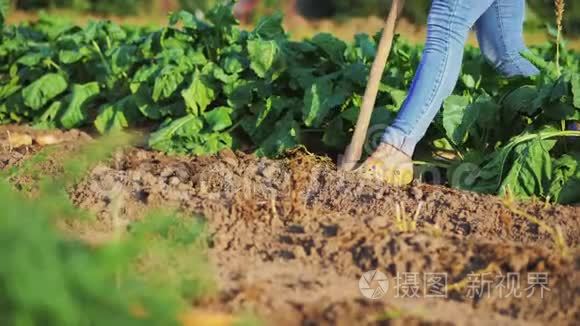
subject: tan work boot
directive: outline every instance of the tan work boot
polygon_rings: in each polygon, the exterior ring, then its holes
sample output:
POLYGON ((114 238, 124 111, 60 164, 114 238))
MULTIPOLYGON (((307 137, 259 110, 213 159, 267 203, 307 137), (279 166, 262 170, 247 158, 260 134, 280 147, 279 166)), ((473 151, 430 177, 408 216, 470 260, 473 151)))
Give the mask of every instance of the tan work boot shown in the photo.
POLYGON ((375 179, 382 180, 390 184, 400 186, 410 184, 413 180, 413 163, 411 157, 394 147, 388 144, 382 143, 368 159, 357 169, 355 171, 363 177, 370 179, 375 179))

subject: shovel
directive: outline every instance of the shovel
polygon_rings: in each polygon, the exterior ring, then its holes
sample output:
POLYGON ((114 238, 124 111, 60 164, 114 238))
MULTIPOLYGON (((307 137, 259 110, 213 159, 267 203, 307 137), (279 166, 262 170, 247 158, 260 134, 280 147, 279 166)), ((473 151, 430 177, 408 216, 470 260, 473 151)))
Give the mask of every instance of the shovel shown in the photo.
POLYGON ((362 150, 368 129, 371 117, 374 107, 382 76, 392 45, 397 19, 403 8, 405 0, 392 0, 391 8, 383 30, 383 34, 379 43, 375 59, 372 65, 360 112, 350 144, 347 147, 339 165, 339 169, 347 171, 353 170, 360 159, 362 154, 362 150))

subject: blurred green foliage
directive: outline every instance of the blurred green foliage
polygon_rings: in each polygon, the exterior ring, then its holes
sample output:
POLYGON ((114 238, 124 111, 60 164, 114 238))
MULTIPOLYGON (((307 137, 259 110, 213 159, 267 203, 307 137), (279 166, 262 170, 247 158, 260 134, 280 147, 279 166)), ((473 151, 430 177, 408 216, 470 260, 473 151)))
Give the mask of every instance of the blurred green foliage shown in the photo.
POLYGON ((0 28, 3 28, 5 20, 5 16, 6 17, 8 12, 9 6, 6 0, 0 0, 0 28))
MULTIPOLYGON (((569 34, 576 34, 580 33, 580 2, 576 0, 567 0, 565 3, 566 7, 564 15, 564 29, 569 34)), ((539 20, 543 20, 546 23, 554 24, 555 19, 554 16, 554 0, 528 0, 529 8, 537 15, 539 20)))
POLYGON ((201 10, 205 12, 206 11, 213 7, 218 1, 219 0, 178 0, 179 6, 180 4, 181 9, 189 11, 194 12, 197 10, 201 10))
MULTIPOLYGON (((218 0, 83 0, 13 0, 13 5, 20 9, 61 8, 69 8, 75 10, 96 12, 105 14, 126 15, 134 15, 145 11, 150 12, 155 5, 161 6, 171 2, 177 3, 183 9, 190 11, 200 10, 205 11, 221 1, 218 0)), ((335 15, 343 18, 373 15, 385 16, 390 8, 391 0, 296 0, 297 6, 301 12, 310 17, 317 17, 335 15)), ((554 22, 554 0, 528 0, 528 21, 527 26, 533 28, 543 28, 546 24, 554 22)), ((406 3, 404 14, 409 20, 421 24, 425 23, 430 5, 431 0, 413 0, 406 3)), ((565 28, 568 33, 580 33, 580 1, 566 1, 565 28)), ((262 0, 257 9, 258 16, 266 12, 271 12, 273 8, 281 8, 286 2, 279 0, 262 0)), ((1 8, 0 9, 0 24, 2 23, 1 8)), ((0 0, 0 4, 8 0, 0 0)))
POLYGON ((105 14, 128 15, 132 15, 137 14, 143 11, 143 9, 150 8, 154 0, 125 0, 121 1, 115 0, 20 0, 13 2, 13 7, 25 10, 30 10, 48 8, 66 8, 81 11, 87 11, 105 14))
MULTIPOLYGON (((193 301, 211 292, 213 287, 203 252, 205 246, 204 227, 200 219, 163 212, 154 213, 130 225, 128 230, 115 230, 111 241, 91 245, 58 227, 64 218, 74 218, 85 215, 72 206, 67 196, 61 196, 64 186, 74 184, 90 167, 106 157, 125 143, 113 137, 105 137, 103 141, 92 143, 66 157, 62 157, 63 173, 56 176, 41 175, 42 190, 36 195, 17 193, 7 180, 17 176, 31 176, 36 180, 39 176, 33 165, 2 172, 3 177, 0 181, 0 244, 0 325, 57 325, 61 326, 102 325, 179 325, 179 317, 193 301)), ((37 163, 46 159, 48 153, 41 153, 34 159, 37 163)), ((88 223, 94 220, 78 221, 88 223)))

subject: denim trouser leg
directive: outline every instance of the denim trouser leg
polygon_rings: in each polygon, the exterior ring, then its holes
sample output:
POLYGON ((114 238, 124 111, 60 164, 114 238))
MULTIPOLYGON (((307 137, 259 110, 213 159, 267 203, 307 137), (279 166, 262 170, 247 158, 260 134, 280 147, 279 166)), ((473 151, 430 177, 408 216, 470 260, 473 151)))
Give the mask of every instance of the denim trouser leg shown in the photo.
POLYGON ((533 74, 534 70, 519 57, 519 51, 525 49, 521 34, 524 7, 521 0, 433 0, 428 19, 427 39, 421 62, 418 68, 407 97, 397 117, 391 126, 387 128, 381 140, 412 156, 416 145, 423 136, 444 101, 452 92, 457 82, 460 73, 465 43, 470 29, 478 22, 478 33, 480 40, 484 45, 484 54, 503 72, 509 74, 533 74))
POLYGON ((525 12, 525 0, 497 0, 490 7, 478 20, 475 25, 478 42, 481 50, 486 59, 500 72, 508 77, 515 76, 530 76, 538 74, 539 70, 527 60, 519 54, 527 50, 523 38, 523 28, 525 12))

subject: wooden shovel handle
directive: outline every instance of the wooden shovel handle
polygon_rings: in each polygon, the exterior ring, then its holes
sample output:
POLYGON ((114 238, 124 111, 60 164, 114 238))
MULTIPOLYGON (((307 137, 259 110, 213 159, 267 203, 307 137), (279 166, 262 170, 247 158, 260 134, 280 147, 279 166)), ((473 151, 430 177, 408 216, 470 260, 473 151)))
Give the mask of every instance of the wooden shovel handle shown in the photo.
POLYGON ((405 0, 393 0, 389 14, 384 27, 383 32, 377 51, 375 59, 372 65, 360 112, 350 144, 346 149, 343 157, 340 163, 340 169, 348 171, 353 169, 361 158, 362 150, 368 129, 385 66, 392 46, 397 19, 404 5, 405 0))

